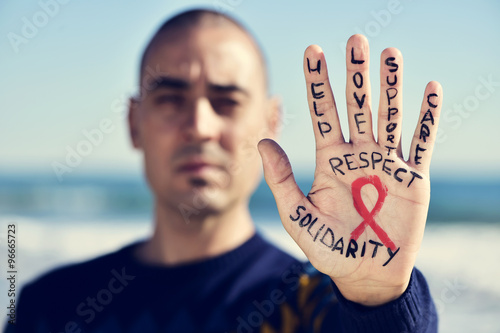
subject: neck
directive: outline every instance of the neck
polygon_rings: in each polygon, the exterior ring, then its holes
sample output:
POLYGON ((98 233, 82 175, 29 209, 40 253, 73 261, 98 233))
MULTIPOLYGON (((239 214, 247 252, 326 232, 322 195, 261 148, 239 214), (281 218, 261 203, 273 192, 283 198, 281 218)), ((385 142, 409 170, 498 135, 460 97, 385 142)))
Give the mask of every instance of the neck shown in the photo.
POLYGON ((237 204, 221 213, 209 214, 192 214, 187 221, 178 210, 163 206, 156 201, 155 208, 155 227, 153 235, 143 246, 139 248, 137 254, 140 259, 148 263, 168 265, 175 265, 210 258, 227 252, 238 247, 254 235, 255 229, 246 203, 237 204))

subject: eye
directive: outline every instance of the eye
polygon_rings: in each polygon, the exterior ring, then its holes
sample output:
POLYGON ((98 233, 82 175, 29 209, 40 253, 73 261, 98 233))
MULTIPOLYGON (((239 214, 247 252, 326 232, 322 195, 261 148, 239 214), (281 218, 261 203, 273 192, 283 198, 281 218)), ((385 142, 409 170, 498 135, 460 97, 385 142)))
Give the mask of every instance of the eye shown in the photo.
POLYGON ((166 105, 181 106, 184 102, 184 97, 179 95, 163 94, 165 95, 160 95, 156 97, 155 98, 154 100, 155 104, 160 105, 166 105))
POLYGON ((226 97, 220 97, 218 98, 214 98, 211 102, 212 106, 214 110, 222 114, 226 114, 228 115, 232 112, 238 107, 240 106, 240 103, 236 100, 232 98, 226 97))

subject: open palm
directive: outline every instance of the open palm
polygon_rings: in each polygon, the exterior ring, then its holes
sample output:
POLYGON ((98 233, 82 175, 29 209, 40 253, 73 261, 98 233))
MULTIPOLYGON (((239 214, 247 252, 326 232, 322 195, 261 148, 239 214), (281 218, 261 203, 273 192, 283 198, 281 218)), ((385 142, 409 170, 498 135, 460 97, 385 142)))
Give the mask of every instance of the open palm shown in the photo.
POLYGON ((441 85, 432 81, 426 87, 418 124, 412 142, 409 160, 404 161, 401 146, 402 108, 402 83, 403 65, 401 53, 395 48, 384 49, 381 56, 381 91, 378 118, 378 140, 374 140, 371 111, 371 92, 369 78, 369 45, 364 35, 353 35, 347 43, 347 81, 346 94, 350 141, 345 142, 340 126, 334 98, 330 86, 324 54, 318 46, 308 46, 304 56, 304 70, 316 144, 316 166, 314 182, 308 196, 304 195, 295 182, 290 164, 284 151, 272 140, 263 140, 258 145, 263 159, 265 178, 274 195, 283 225, 318 270, 330 276, 347 299, 368 305, 378 305, 399 297, 407 287, 423 235, 430 197, 429 166, 436 134, 442 99, 441 85))

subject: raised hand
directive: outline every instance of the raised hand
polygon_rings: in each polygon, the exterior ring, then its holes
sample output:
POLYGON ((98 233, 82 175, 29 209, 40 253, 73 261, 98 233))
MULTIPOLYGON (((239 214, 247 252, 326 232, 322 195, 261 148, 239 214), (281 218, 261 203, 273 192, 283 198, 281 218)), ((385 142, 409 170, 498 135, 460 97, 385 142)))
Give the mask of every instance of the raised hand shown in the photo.
POLYGON ((404 161, 401 148, 403 59, 398 49, 388 48, 382 52, 380 66, 381 85, 378 118, 378 140, 374 140, 371 111, 371 93, 369 77, 369 45, 364 35, 354 35, 348 40, 346 53, 347 77, 346 96, 350 138, 349 142, 345 142, 341 129, 333 94, 330 86, 325 58, 320 46, 312 45, 306 49, 304 57, 304 70, 307 88, 307 96, 313 124, 316 144, 316 165, 314 181, 310 192, 306 197, 296 184, 288 158, 279 145, 268 138, 258 144, 263 161, 265 178, 274 195, 282 222, 285 228, 316 268, 333 279, 343 296, 352 301, 367 305, 379 305, 399 297, 407 287, 424 232, 430 196, 429 167, 436 135, 442 101, 442 89, 438 82, 430 82, 426 87, 416 130, 412 141, 409 159, 404 161))

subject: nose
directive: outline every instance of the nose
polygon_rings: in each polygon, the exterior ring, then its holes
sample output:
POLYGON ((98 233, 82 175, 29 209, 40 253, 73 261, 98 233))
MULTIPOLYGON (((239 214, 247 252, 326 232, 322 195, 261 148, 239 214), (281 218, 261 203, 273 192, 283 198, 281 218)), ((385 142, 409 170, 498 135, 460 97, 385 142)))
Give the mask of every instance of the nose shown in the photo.
POLYGON ((207 98, 199 98, 193 101, 190 112, 188 112, 185 127, 184 125, 183 131, 186 141, 193 142, 200 142, 214 140, 219 140, 221 129, 221 120, 219 115, 215 111, 207 98))

